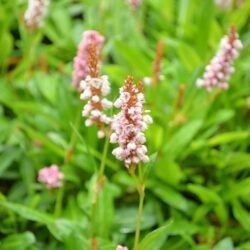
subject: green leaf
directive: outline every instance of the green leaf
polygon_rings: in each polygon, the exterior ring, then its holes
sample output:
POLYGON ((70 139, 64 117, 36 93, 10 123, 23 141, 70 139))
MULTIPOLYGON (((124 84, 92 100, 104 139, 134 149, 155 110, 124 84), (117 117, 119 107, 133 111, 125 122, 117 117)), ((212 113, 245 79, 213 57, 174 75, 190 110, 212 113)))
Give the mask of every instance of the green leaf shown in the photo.
POLYGON ((0 242, 0 249, 3 250, 23 250, 27 249, 27 247, 31 246, 36 240, 34 234, 30 232, 23 232, 25 233, 15 234, 10 235, 1 241, 0 242))
POLYGON ((34 139, 40 141, 41 143, 55 154, 64 157, 65 155, 65 154, 64 150, 59 147, 55 144, 49 139, 46 137, 45 137, 43 133, 34 129, 31 127, 26 125, 26 124, 23 123, 19 125, 26 131, 30 138, 31 137, 34 141, 34 139))
POLYGON ((228 215, 226 207, 221 197, 213 190, 202 186, 191 184, 188 185, 188 191, 189 189, 192 193, 196 194, 203 203, 206 204, 212 205, 214 210, 221 222, 222 223, 226 223, 228 218, 228 215))
POLYGON ((204 55, 204 54, 207 50, 207 45, 210 35, 211 30, 212 22, 214 19, 214 5, 213 1, 209 0, 203 0, 200 4, 199 8, 200 6, 198 13, 197 11, 198 17, 197 24, 198 28, 197 31, 199 38, 200 39, 196 39, 197 45, 197 51, 198 51, 200 55, 204 55))
POLYGON ((66 240, 72 233, 73 232, 76 225, 70 221, 65 219, 58 219, 54 221, 53 222, 48 224, 48 228, 51 233, 52 233, 55 238, 61 241, 64 240, 66 240))
POLYGON ((57 100, 56 97, 56 95, 58 87, 58 82, 56 78, 56 77, 49 76, 40 73, 36 75, 36 84, 40 91, 46 99, 52 103, 53 104, 55 104, 57 100))
POLYGON ((161 184, 159 181, 150 181, 148 185, 152 191, 156 195, 164 202, 169 205, 174 207, 182 211, 190 213, 192 209, 193 205, 191 202, 190 202, 183 196, 177 191, 169 186, 161 184))
POLYGON ((208 140, 208 144, 211 146, 219 145, 224 144, 231 142, 238 141, 242 142, 244 140, 248 139, 250 136, 250 132, 246 131, 237 131, 235 132, 222 133, 220 134, 215 136, 208 140))
POLYGON ((149 75, 151 72, 151 63, 147 59, 142 52, 135 48, 130 46, 124 42, 118 41, 117 40, 115 44, 118 50, 122 57, 126 62, 131 70, 133 69, 133 72, 137 72, 137 74, 142 76, 149 75))
POLYGON ((67 219, 59 218, 61 219, 57 219, 51 223, 47 224, 47 226, 49 230, 55 238, 61 241, 66 241, 70 239, 73 235, 84 244, 82 247, 85 245, 85 248, 88 244, 88 240, 84 237, 83 231, 86 229, 80 227, 76 222, 67 219))
POLYGON ((159 155, 158 163, 156 165, 155 169, 157 177, 167 183, 174 186, 178 185, 178 184, 181 180, 183 176, 183 174, 179 165, 174 161, 169 160, 167 154, 164 154, 161 159, 159 155), (167 175, 163 175, 164 171, 165 172, 169 173, 167 175))
POLYGON ((53 221, 53 217, 50 216, 50 215, 43 213, 31 208, 25 206, 20 204, 16 204, 11 202, 4 201, 0 201, 0 206, 2 206, 8 209, 17 214, 23 218, 29 220, 38 222, 43 224, 52 223, 53 221))
POLYGON ((169 226, 170 226, 172 222, 168 223, 170 224, 161 227, 147 234, 143 240, 139 243, 138 250, 153 250, 151 249, 157 250, 161 248, 166 240, 166 238, 169 233, 169 226))
POLYGON ((221 198, 220 197, 216 192, 211 189, 201 186, 193 184, 189 184, 188 186, 188 190, 194 193, 200 198, 202 202, 207 203, 219 203, 221 202, 221 198))
POLYGON ((194 48, 182 42, 181 41, 177 47, 177 53, 180 58, 180 59, 183 63, 187 69, 187 70, 191 71, 200 66, 201 62, 201 60, 199 56, 196 52, 194 48))
POLYGON ((118 246, 114 243, 109 241, 102 238, 97 237, 98 247, 98 249, 103 250, 111 250, 116 249, 116 246, 118 246))
POLYGON ((215 124, 216 125, 223 123, 233 118, 235 114, 235 112, 233 110, 229 109, 223 109, 221 110, 220 110, 209 117, 208 118, 206 121, 206 126, 211 126, 215 124))
MULTIPOLYGON (((130 207, 126 206, 116 210, 115 218, 114 222, 116 230, 124 234, 135 232, 136 226, 136 220, 138 211, 138 207, 130 207)), ((149 229, 156 225, 156 215, 154 210, 155 208, 152 203, 146 203, 144 207, 142 216, 141 225, 141 230, 149 229)))
POLYGON ((190 242, 192 241, 191 236, 195 234, 200 230, 199 226, 193 223, 194 222, 189 222, 184 216, 177 212, 174 212, 172 218, 173 218, 173 222, 170 226, 169 231, 169 235, 180 235, 184 238, 190 242))
POLYGON ((250 219, 249 212, 246 211, 243 207, 239 201, 234 201, 233 204, 233 213, 235 217, 248 232, 250 232, 250 219))
POLYGON ((245 169, 250 169, 250 156, 248 153, 240 152, 231 152, 231 153, 227 155, 223 164, 225 166, 225 170, 229 173, 231 173, 241 171, 245 169))
POLYGON ((229 201, 235 198, 244 196, 248 196, 250 193, 250 177, 249 177, 236 182, 233 182, 227 190, 226 190, 224 195, 223 196, 224 199, 229 201))
POLYGON ((1 152, 0 159, 0 177, 12 163, 19 158, 21 151, 20 153, 20 149, 14 148, 6 148, 5 150, 1 152))
POLYGON ((108 180, 106 179, 103 187, 100 191, 97 197, 97 203, 96 218, 98 227, 97 229, 98 235, 104 238, 107 238, 110 232, 112 224, 113 224, 114 212, 114 199, 116 195, 116 191, 117 191, 114 185, 108 182, 108 180))
POLYGON ((195 121, 191 121, 184 126, 182 127, 169 139, 168 143, 165 144, 163 151, 165 153, 170 157, 168 158, 174 159, 179 156, 182 152, 187 146, 198 131, 201 127, 202 125, 202 121, 200 120, 193 120, 195 121))
POLYGON ((163 143, 164 131, 163 127, 156 123, 154 123, 150 125, 150 133, 147 133, 148 143, 148 144, 152 146, 150 147, 155 149, 153 150, 159 150, 163 143))
POLYGON ((250 248, 250 241, 246 242, 245 242, 241 244, 237 247, 236 246, 236 250, 249 250, 250 248))
POLYGON ((13 43, 13 39, 11 35, 7 32, 3 32, 5 33, 1 33, 0 40, 0 46, 1 50, 0 57, 0 66, 7 64, 6 58, 7 59, 12 49, 13 43))
POLYGON ((148 163, 143 166, 143 172, 144 180, 146 180, 151 173, 152 170, 156 164, 157 155, 159 154, 155 153, 151 155, 150 155, 149 159, 150 159, 148 163))
POLYGON ((96 235, 104 238, 108 237, 113 223, 114 215, 114 199, 117 195, 118 190, 116 186, 108 181, 105 177, 99 178, 97 174, 94 174, 90 182, 88 183, 89 199, 93 209, 95 209, 95 217, 93 222, 92 222, 95 226, 95 233, 96 235))

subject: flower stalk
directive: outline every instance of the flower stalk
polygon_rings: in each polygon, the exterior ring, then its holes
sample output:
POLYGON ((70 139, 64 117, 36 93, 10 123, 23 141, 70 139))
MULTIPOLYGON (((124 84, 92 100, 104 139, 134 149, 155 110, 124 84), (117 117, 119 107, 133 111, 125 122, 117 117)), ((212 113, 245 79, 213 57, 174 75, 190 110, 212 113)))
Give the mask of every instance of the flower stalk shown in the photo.
POLYGON ((135 176, 134 173, 130 173, 133 175, 134 175, 134 179, 136 180, 138 193, 139 195, 139 202, 137 218, 136 225, 136 231, 135 233, 134 248, 132 249, 137 250, 138 248, 138 246, 140 238, 140 232, 142 217, 143 210, 143 206, 145 194, 145 188, 142 171, 142 166, 138 166, 138 176, 135 176))
MULTIPOLYGON (((80 86, 81 94, 80 98, 83 100, 87 100, 82 112, 82 116, 86 117, 85 125, 87 126, 96 125, 98 128, 98 132, 97 134, 98 138, 106 137, 98 173, 93 185, 92 191, 91 204, 90 232, 91 234, 91 250, 97 250, 98 246, 98 243, 96 238, 97 234, 97 229, 98 227, 96 217, 98 200, 104 185, 105 177, 104 173, 105 169, 107 155, 109 144, 109 137, 110 133, 108 128, 111 122, 111 118, 105 114, 105 110, 110 108, 114 105, 106 97, 110 91, 109 81, 107 76, 100 76, 99 71, 99 49, 94 42, 88 45, 88 64, 87 77, 81 81, 80 86)), ((98 39, 100 40, 100 36, 98 39)))
POLYGON ((114 149, 112 153, 114 154, 116 158, 124 162, 125 166, 135 181, 139 196, 139 204, 136 225, 136 229, 134 245, 134 250, 137 250, 140 238, 140 232, 145 192, 145 188, 142 167, 142 163, 148 162, 149 158, 147 154, 147 147, 145 146, 146 140, 144 133, 150 123, 152 123, 152 119, 148 112, 144 110, 143 105, 145 102, 141 80, 137 85, 135 84, 132 76, 128 76, 124 83, 124 86, 120 90, 120 95, 114 104, 114 106, 121 109, 119 113, 114 116, 111 127, 112 131, 110 138, 110 143, 118 143, 118 147, 114 149), (136 170, 139 174, 136 175, 136 170))

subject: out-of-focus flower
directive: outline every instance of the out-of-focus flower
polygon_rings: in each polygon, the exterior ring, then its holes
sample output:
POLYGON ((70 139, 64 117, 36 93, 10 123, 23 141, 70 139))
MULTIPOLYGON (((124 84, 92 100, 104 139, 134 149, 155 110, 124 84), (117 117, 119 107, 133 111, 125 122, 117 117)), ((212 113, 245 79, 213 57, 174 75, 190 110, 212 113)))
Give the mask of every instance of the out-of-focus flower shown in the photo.
POLYGON ((116 249, 117 250, 128 250, 128 248, 126 246, 118 245, 116 249))
MULTIPOLYGON (((145 86, 149 86, 153 85, 152 77, 146 76, 142 78, 142 82, 145 86)), ((163 81, 165 80, 165 76, 163 75, 159 75, 158 78, 158 82, 163 81)))
POLYGON ((103 138, 105 135, 104 124, 110 124, 111 118, 107 116, 104 112, 107 109, 111 108, 114 104, 105 98, 110 92, 110 84, 108 80, 108 76, 104 75, 105 76, 99 76, 98 65, 98 58, 95 46, 91 45, 89 52, 89 64, 88 62, 89 69, 89 74, 85 80, 81 81, 80 85, 82 92, 80 96, 81 100, 88 100, 87 104, 83 107, 82 115, 87 118, 85 125, 88 126, 95 124, 97 125, 99 130, 98 135, 99 138, 103 138))
POLYGON ((64 174, 61 172, 60 171, 57 165, 54 164, 49 167, 45 167, 39 170, 38 179, 39 182, 43 183, 50 189, 57 188, 61 186, 62 186, 62 181, 64 177, 64 174))
MULTIPOLYGON (((90 73, 89 64, 89 53, 90 47, 92 44, 95 48, 99 59, 102 46, 104 41, 104 37, 98 32, 93 30, 89 30, 84 32, 82 36, 82 40, 79 45, 77 54, 74 60, 73 85, 74 85, 76 89, 80 90, 80 82, 86 78, 90 73)), ((98 60, 99 65, 100 64, 100 60, 98 60)))
POLYGON ((147 76, 143 77, 142 81, 144 85, 149 86, 152 84, 152 78, 147 76))
POLYGON ((42 26, 43 24, 44 19, 47 13, 49 2, 49 0, 29 0, 28 5, 28 7, 24 15, 25 22, 27 27, 32 30, 36 29, 42 26))
POLYGON ((222 38, 220 44, 220 48, 215 56, 206 67, 206 69, 202 79, 197 79, 196 84, 199 87, 204 87, 207 91, 211 91, 215 87, 226 89, 228 88, 228 82, 232 73, 234 72, 233 61, 238 57, 240 49, 242 48, 242 42, 238 39, 238 35, 234 27, 231 27, 229 34, 222 38))
POLYGON ((244 4, 245 0, 236 0, 236 6, 239 7, 243 4, 244 4))
POLYGON ((119 147, 115 148, 112 153, 116 156, 117 159, 124 161, 126 167, 128 168, 141 162, 148 162, 149 158, 147 154, 147 148, 145 145, 146 139, 144 134, 144 130, 147 129, 148 124, 152 123, 152 119, 148 112, 150 111, 144 111, 143 106, 145 101, 141 82, 136 86, 133 81, 133 77, 129 76, 125 82, 124 86, 120 90, 120 94, 119 98, 115 101, 114 106, 121 109, 121 110, 118 114, 114 116, 111 127, 113 131, 110 137, 110 143, 118 143, 119 147))
POLYGON ((243 3, 244 5, 245 0, 214 0, 215 5, 222 10, 226 10, 230 8, 239 8, 243 3))
POLYGON ((215 5, 222 9, 227 9, 231 7, 232 5, 232 0, 214 0, 215 5))
POLYGON ((142 1, 143 0, 126 0, 130 7, 135 10, 136 9, 139 7, 142 1))

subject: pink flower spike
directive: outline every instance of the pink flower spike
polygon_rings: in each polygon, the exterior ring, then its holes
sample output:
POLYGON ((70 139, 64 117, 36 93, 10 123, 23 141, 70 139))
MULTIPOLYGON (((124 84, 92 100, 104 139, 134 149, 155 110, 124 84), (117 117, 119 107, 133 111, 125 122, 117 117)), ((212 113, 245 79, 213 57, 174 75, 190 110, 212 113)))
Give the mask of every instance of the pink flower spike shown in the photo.
POLYGON ((128 250, 128 248, 126 246, 118 245, 116 249, 117 250, 128 250))
POLYGON ((149 158, 147 154, 147 147, 143 145, 146 141, 145 137, 144 132, 147 128, 148 124, 152 123, 152 119, 146 111, 144 111, 143 107, 144 101, 145 103, 142 87, 140 82, 139 87, 134 84, 133 79, 130 75, 125 82, 124 86, 120 90, 120 94, 119 98, 115 101, 114 106, 122 110, 116 115, 114 117, 111 125, 112 133, 110 137, 110 143, 118 143, 119 146, 113 150, 112 154, 113 153, 118 160, 124 161, 126 167, 128 168, 141 162, 148 162, 149 158))
POLYGON ((80 96, 80 100, 88 100, 82 111, 82 116, 87 117, 85 124, 86 126, 90 126, 95 123, 98 127, 98 131, 97 135, 99 139, 105 137, 105 125, 110 124, 111 118, 107 116, 104 112, 105 110, 110 109, 113 105, 113 103, 109 101, 106 97, 110 91, 110 84, 107 75, 99 76, 98 63, 98 58, 95 46, 91 44, 89 51, 89 64, 88 62, 89 70, 89 76, 87 76, 85 80, 81 81, 80 85, 82 92, 80 96))
MULTIPOLYGON (((84 32, 82 36, 82 40, 79 45, 77 54, 74 60, 73 85, 77 90, 81 90, 80 86, 80 82, 85 79, 89 74, 90 76, 89 59, 90 55, 89 54, 90 47, 93 45, 95 47, 96 51, 98 57, 100 57, 102 45, 103 45, 105 39, 104 38, 99 32, 93 30, 89 30, 84 32)), ((100 64, 100 59, 98 63, 100 64)))
POLYGON ((197 79, 196 84, 197 87, 204 87, 207 91, 211 91, 215 87, 223 89, 228 89, 228 81, 231 75, 234 71, 233 62, 238 57, 239 53, 243 46, 241 42, 238 38, 238 35, 234 27, 231 27, 229 34, 222 38, 220 43, 220 47, 217 53, 214 58, 210 62, 210 64, 206 66, 205 71, 202 79, 197 79))
POLYGON ((45 167, 39 170, 38 179, 39 182, 44 183, 47 187, 49 189, 57 188, 61 186, 62 186, 62 181, 64 177, 64 174, 61 172, 60 171, 57 165, 54 164, 49 167, 45 167))

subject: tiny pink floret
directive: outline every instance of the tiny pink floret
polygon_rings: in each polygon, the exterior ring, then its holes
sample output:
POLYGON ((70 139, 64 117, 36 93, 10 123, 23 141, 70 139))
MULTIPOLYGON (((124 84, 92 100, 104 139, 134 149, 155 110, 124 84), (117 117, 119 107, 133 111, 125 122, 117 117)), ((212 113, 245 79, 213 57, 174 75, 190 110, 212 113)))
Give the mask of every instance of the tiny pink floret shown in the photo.
POLYGON ((44 183, 47 187, 49 189, 57 188, 61 186, 62 186, 62 181, 64 177, 64 174, 61 172, 60 171, 57 165, 54 164, 49 167, 45 167, 39 170, 38 179, 39 182, 44 183))

